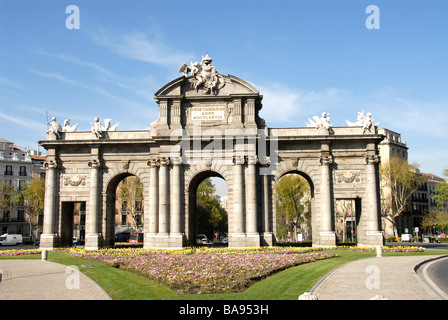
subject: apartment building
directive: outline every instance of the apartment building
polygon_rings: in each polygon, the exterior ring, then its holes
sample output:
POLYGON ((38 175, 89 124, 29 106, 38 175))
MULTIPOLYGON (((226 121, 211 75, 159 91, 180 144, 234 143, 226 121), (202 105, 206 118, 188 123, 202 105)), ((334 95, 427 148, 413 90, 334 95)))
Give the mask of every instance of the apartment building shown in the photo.
MULTIPOLYGON (((1 197, 2 200, 0 210, 0 234, 22 234, 24 240, 33 239, 39 234, 32 236, 33 229, 31 226, 28 207, 26 202, 17 197, 15 201, 8 201, 9 197, 19 194, 31 180, 33 176, 45 177, 45 173, 43 168, 43 164, 45 157, 38 154, 37 152, 23 151, 12 142, 0 137, 0 173, 1 197)), ((35 221, 34 225, 38 224, 35 221)))

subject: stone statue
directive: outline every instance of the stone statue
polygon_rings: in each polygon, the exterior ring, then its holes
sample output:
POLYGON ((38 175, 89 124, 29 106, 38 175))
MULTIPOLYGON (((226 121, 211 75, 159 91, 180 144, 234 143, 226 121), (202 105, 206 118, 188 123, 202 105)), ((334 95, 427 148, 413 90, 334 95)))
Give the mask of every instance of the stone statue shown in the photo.
POLYGON ((104 129, 102 126, 98 117, 95 117, 94 122, 95 123, 91 123, 91 130, 98 139, 101 139, 103 134, 104 129))
POLYGON ((56 137, 60 139, 61 138, 60 133, 60 132, 64 131, 62 129, 62 127, 58 121, 57 123, 56 117, 52 117, 52 122, 50 123, 47 122, 48 125, 50 125, 50 127, 48 131, 46 132, 50 133, 54 133, 56 136, 56 137))
POLYGON ((308 118, 307 128, 308 127, 314 127, 318 129, 321 127, 323 127, 327 129, 329 131, 332 125, 331 123, 330 125, 331 115, 326 113, 327 112, 323 112, 321 117, 315 116, 312 117, 313 119, 308 118))
POLYGON ((120 123, 114 124, 116 125, 111 126, 111 119, 106 119, 104 120, 106 127, 106 131, 116 131, 120 123))
POLYGON ((211 65, 212 60, 207 53, 205 57, 203 56, 201 63, 195 62, 194 64, 192 61, 189 67, 185 62, 178 71, 183 73, 185 77, 188 77, 190 72, 192 77, 193 77, 192 88, 198 90, 198 88, 202 87, 205 94, 209 94, 212 93, 216 95, 219 89, 220 89, 225 85, 225 81, 223 77, 217 72, 215 67, 211 65))
POLYGON ((365 116, 364 113, 364 109, 362 112, 358 112, 357 121, 354 123, 347 120, 346 121, 347 126, 359 126, 363 127, 363 133, 370 130, 372 126, 377 126, 380 124, 378 123, 373 123, 372 115, 369 111, 365 116))
POLYGON ((77 124, 73 126, 70 125, 70 119, 68 118, 64 120, 64 126, 62 127, 62 131, 65 132, 76 132, 78 125, 79 124, 77 124))
POLYGON ((103 132, 110 131, 116 131, 120 123, 114 124, 116 125, 111 126, 111 119, 106 119, 104 120, 105 126, 103 127, 100 122, 100 119, 96 116, 94 120, 96 122, 92 123, 91 124, 91 132, 94 133, 97 138, 100 139, 103 137, 103 132))

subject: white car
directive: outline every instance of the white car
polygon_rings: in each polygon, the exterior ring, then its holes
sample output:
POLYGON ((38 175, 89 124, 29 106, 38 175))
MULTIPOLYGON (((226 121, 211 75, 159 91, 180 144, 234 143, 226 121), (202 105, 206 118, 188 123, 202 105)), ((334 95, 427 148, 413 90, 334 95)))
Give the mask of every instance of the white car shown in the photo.
POLYGON ((401 239, 402 242, 412 242, 413 240, 413 238, 411 234, 402 234, 401 239))
POLYGON ((22 235, 18 234, 2 234, 4 235, 0 236, 0 245, 21 245, 23 241, 22 239, 22 235))

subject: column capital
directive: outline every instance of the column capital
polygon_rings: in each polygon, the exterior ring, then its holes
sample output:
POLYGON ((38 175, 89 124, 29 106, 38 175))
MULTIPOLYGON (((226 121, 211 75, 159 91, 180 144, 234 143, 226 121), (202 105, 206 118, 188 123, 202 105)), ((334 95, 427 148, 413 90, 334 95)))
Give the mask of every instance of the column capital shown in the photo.
POLYGON ((169 157, 163 157, 159 159, 160 165, 161 166, 166 166, 170 165, 171 162, 169 157))
POLYGON ((319 159, 320 166, 321 165, 329 165, 333 163, 333 156, 331 155, 321 155, 319 159))
POLYGON ((159 159, 150 159, 149 161, 148 159, 147 165, 152 168, 153 167, 158 167, 160 166, 160 162, 159 159))
POLYGON ((173 165, 182 165, 183 163, 182 157, 172 157, 170 158, 173 165))
POLYGON ((243 156, 235 156, 234 159, 234 164, 239 165, 245 164, 245 157, 243 156))
POLYGON ((52 160, 47 160, 49 161, 45 161, 43 166, 46 170, 51 169, 57 169, 58 167, 58 163, 56 161, 52 160))
POLYGON ((377 155, 365 155, 365 163, 368 164, 376 164, 380 163, 380 157, 377 155))
POLYGON ((247 156, 247 162, 249 165, 253 165, 258 163, 258 159, 257 155, 249 155, 251 156, 247 156))
POLYGON ((94 159, 88 162, 88 166, 92 169, 97 169, 101 167, 101 160, 99 159, 94 159))

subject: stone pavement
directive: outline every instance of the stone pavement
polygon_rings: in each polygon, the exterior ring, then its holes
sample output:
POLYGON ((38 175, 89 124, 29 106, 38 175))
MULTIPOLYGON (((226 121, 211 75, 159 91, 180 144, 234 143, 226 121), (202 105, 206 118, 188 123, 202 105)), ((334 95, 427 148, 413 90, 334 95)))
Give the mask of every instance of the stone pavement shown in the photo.
POLYGON ((0 274, 1 278, 0 287, 0 300, 108 300, 111 298, 96 283, 82 273, 71 267, 47 261, 37 260, 17 260, 0 260, 0 274))
POLYGON ((424 261, 429 261, 443 256, 398 256, 394 257, 377 257, 358 260, 347 263, 332 271, 328 274, 312 288, 311 294, 315 296, 320 300, 369 300, 373 298, 385 297, 388 300, 443 300, 421 272, 416 272, 415 267, 421 265, 424 261))

